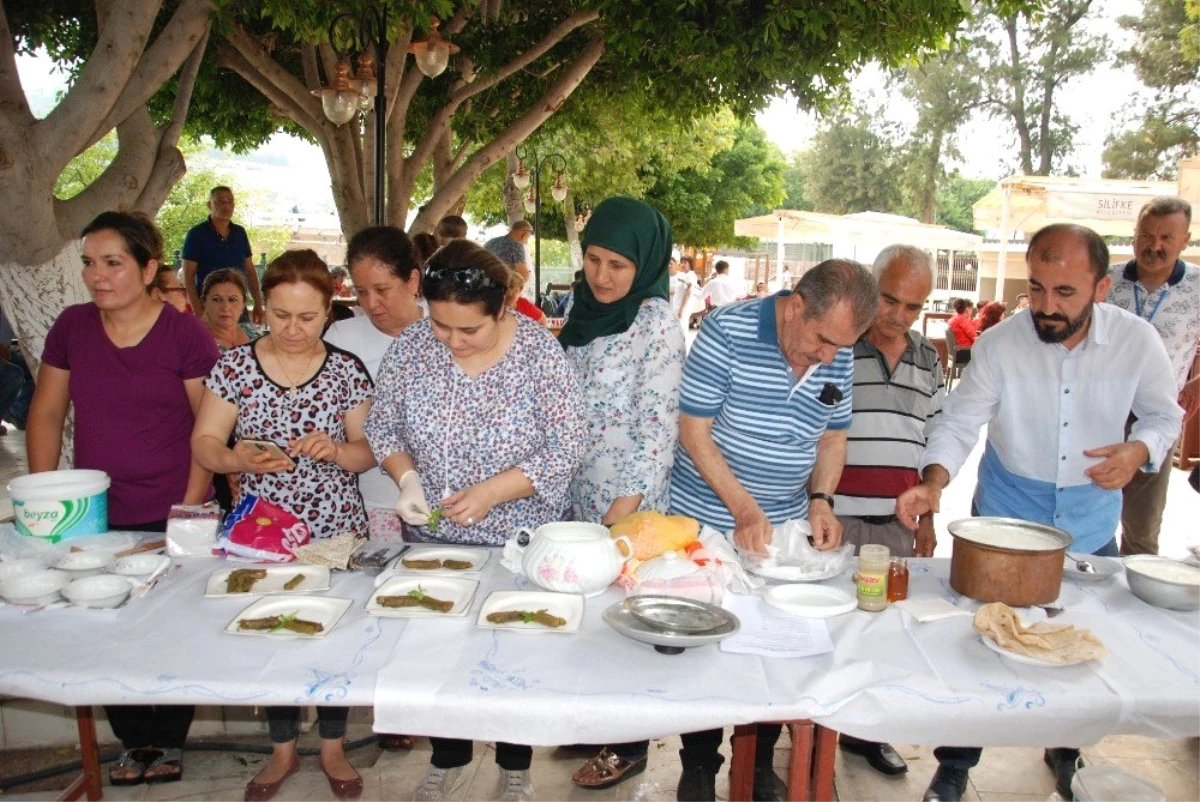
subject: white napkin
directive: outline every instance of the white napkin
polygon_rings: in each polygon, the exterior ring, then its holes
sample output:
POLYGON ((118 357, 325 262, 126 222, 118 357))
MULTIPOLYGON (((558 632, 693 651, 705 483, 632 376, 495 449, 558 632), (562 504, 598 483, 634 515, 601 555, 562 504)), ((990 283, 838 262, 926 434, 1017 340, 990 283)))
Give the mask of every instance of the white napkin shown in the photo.
POLYGON ((741 565, 731 539, 708 526, 704 526, 699 535, 699 539, 708 555, 720 561, 719 569, 723 583, 732 593, 749 594, 762 587, 766 582, 748 574, 741 565))
POLYGON ((895 606, 913 616, 917 621, 922 623, 941 620, 959 616, 974 616, 972 611, 959 608, 940 597, 926 596, 924 597, 913 597, 896 602, 895 606))

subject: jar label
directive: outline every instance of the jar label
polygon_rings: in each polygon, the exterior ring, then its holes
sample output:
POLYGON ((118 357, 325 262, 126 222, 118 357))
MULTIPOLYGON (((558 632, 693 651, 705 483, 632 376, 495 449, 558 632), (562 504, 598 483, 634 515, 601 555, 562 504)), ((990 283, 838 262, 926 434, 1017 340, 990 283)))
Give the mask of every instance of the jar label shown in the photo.
POLYGON ((860 571, 858 575, 857 592, 859 596, 871 598, 883 598, 886 592, 886 574, 864 574, 860 571))

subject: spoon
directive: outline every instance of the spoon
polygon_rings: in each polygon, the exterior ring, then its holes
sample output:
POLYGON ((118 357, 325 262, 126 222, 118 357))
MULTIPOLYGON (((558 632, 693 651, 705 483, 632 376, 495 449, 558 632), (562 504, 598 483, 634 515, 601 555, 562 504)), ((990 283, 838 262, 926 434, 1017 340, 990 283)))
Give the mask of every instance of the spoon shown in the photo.
POLYGON ((1082 573, 1097 573, 1090 562, 1083 560, 1076 560, 1076 569, 1082 573))

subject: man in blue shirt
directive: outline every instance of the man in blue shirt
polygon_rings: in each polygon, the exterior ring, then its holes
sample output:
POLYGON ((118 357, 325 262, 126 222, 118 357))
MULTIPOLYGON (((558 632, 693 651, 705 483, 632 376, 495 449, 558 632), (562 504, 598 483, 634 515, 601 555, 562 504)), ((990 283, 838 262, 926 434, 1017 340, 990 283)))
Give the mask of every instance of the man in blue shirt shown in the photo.
POLYGON ((202 312, 201 291, 205 277, 218 269, 231 268, 243 271, 254 303, 252 318, 257 325, 263 322, 264 306, 257 273, 253 265, 251 248, 245 228, 231 222, 236 203, 230 187, 219 186, 212 189, 207 204, 210 214, 206 221, 191 228, 186 235, 182 250, 184 273, 184 285, 193 311, 199 316, 202 312))
MULTIPOLYGON (((764 553, 775 527, 791 519, 808 519, 817 549, 836 548, 841 541, 841 526, 833 510, 833 497, 844 464, 852 404, 854 344, 875 319, 879 293, 871 273, 855 262, 832 258, 806 272, 793 291, 724 306, 709 315, 685 363, 680 402, 680 438, 671 478, 670 513, 688 515, 722 532, 730 532, 740 550, 764 553)), ((719 754, 722 730, 683 734, 682 773, 677 791, 678 800, 714 800, 716 774, 724 759, 719 754)), ((755 800, 784 799, 787 789, 771 768, 773 747, 780 734, 780 725, 760 725, 753 784, 755 800)))
MULTIPOLYGON (((932 430, 921 462, 922 482, 898 496, 896 516, 911 529, 917 529, 917 516, 938 511, 941 492, 962 466, 986 423, 988 434, 973 501, 974 514, 1022 519, 1058 527, 1072 536, 1074 551, 1116 556, 1115 533, 1121 509, 1121 489, 1139 472, 1151 472, 1161 466, 1179 431, 1183 411, 1176 403, 1175 378, 1161 338, 1149 323, 1126 311, 1102 302, 1111 284, 1107 246, 1096 233, 1080 225, 1054 224, 1039 230, 1029 242, 1026 257, 1029 274, 1030 313, 1017 316, 983 333, 973 347, 973 359, 932 430), (1131 412, 1138 417, 1126 439, 1124 426, 1131 412)), ((982 750, 978 747, 939 747, 934 751, 940 765, 923 799, 959 800, 982 750)), ((1078 749, 1047 748, 1044 759, 1055 773, 1058 792, 1069 799, 1078 749)))

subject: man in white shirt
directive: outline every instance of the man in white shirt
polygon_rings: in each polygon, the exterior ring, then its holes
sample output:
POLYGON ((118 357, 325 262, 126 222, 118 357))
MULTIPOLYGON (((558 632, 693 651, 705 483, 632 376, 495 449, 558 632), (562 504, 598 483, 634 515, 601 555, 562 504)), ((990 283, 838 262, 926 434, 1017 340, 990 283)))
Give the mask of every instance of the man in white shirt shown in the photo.
MULTIPOLYGON (((1134 240, 1135 259, 1110 269, 1112 286, 1106 301, 1133 313, 1150 323, 1160 335, 1171 361, 1179 394, 1179 403, 1190 413, 1195 411, 1200 376, 1188 383, 1187 375, 1200 341, 1200 266, 1182 261, 1180 257, 1190 238, 1191 206, 1178 197, 1159 197, 1148 202, 1139 213, 1134 240)), ((1121 554, 1158 554, 1158 540, 1171 472, 1168 455, 1156 473, 1139 473, 1123 490, 1121 554)))
POLYGON ((714 309, 739 300, 746 294, 729 275, 729 265, 727 261, 721 260, 715 263, 715 275, 711 277, 701 292, 701 301, 709 301, 714 309))
MULTIPOLYGON (((1063 529, 1073 537, 1073 551, 1116 556, 1115 533, 1121 507, 1121 490, 1137 472, 1154 472, 1174 443, 1182 416, 1171 366, 1160 338, 1149 323, 1116 307, 1101 302, 1110 288, 1107 247, 1096 233, 1079 225, 1057 224, 1042 228, 1030 241, 1026 255, 1029 277, 1030 310, 984 332, 972 347, 973 359, 933 428, 920 463, 922 482, 898 496, 895 512, 902 523, 915 530, 918 516, 938 511, 941 492, 966 461, 985 423, 989 431, 972 505, 974 514, 1025 519, 1063 529), (1125 437, 1125 421, 1132 410, 1138 419, 1125 437)), ((923 799, 958 800, 966 789, 969 770, 979 761, 979 747, 940 747, 934 751, 940 765, 923 799)), ((1047 749, 1044 757, 1055 773, 1058 792, 1069 797, 1077 749, 1047 749)))

